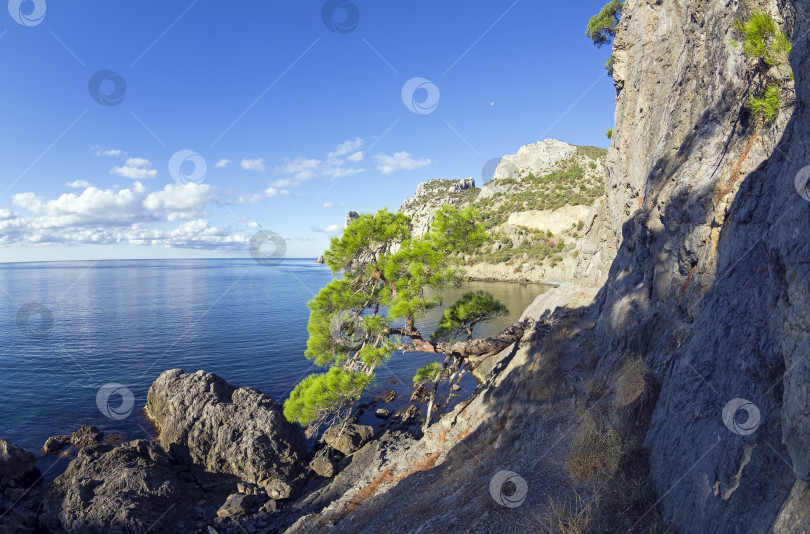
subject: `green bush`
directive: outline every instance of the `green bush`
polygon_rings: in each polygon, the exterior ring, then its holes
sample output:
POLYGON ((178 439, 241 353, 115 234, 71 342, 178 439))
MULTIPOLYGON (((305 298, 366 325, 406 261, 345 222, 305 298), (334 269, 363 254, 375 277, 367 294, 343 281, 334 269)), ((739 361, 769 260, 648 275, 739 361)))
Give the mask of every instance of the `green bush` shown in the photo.
POLYGON ((752 97, 747 105, 755 117, 759 117, 770 123, 777 119, 781 104, 781 90, 777 84, 771 82, 767 87, 764 93, 761 97, 752 97))
POLYGON ((738 18, 735 22, 735 26, 743 36, 742 48, 748 58, 757 58, 770 68, 781 64, 790 52, 791 44, 786 35, 781 31, 773 18, 768 14, 757 10, 744 22, 738 18))
POLYGON ((606 133, 607 138, 612 140, 613 131, 612 127, 611 129, 608 129, 608 131, 606 133))
POLYGON ((748 100, 748 107, 754 116, 766 122, 771 122, 777 119, 781 105, 784 80, 793 79, 792 71, 781 72, 779 67, 786 62, 791 49, 790 39, 781 31, 776 22, 769 14, 756 10, 746 21, 736 19, 735 27, 742 36, 742 43, 732 43, 742 47, 745 56, 750 60, 755 59, 757 64, 754 73, 758 80, 748 100))

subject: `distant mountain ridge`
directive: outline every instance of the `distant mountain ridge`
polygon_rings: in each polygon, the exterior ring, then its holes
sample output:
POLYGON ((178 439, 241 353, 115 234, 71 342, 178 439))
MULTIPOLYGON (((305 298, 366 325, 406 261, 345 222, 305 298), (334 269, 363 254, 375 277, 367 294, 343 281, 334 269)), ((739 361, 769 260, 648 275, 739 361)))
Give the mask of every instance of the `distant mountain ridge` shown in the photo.
POLYGON ((434 180, 419 183, 413 197, 406 198, 399 210, 412 218, 414 235, 421 236, 428 231, 437 210, 443 205, 460 208, 472 205, 477 208, 481 222, 496 241, 474 255, 466 257, 467 274, 471 279, 560 283, 574 279, 582 250, 598 207, 598 199, 604 196, 606 149, 576 146, 553 139, 548 139, 519 148, 516 154, 502 157, 491 180, 478 189, 472 176, 458 181, 434 180))

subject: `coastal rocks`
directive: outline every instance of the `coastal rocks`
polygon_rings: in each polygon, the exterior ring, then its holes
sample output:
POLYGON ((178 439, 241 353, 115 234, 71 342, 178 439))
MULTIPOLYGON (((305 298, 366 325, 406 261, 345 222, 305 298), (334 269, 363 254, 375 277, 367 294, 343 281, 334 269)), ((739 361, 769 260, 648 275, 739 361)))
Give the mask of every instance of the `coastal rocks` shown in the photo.
POLYGON ((70 444, 82 447, 99 443, 103 437, 103 432, 95 426, 83 425, 80 429, 72 433, 70 440, 70 444))
POLYGON ((23 533, 33 532, 37 525, 37 519, 36 510, 40 507, 41 495, 40 487, 37 483, 40 474, 35 465, 35 458, 32 453, 1 438, 0 439, 0 534, 23 533))
POLYGON ((218 376, 200 371, 188 375, 178 368, 163 372, 150 388, 147 398, 146 412, 160 431, 158 442, 174 456, 200 465, 213 472, 233 474, 245 481, 257 484, 277 494, 289 494, 291 490, 288 483, 301 473, 306 452, 306 444, 301 429, 284 419, 280 406, 268 396, 252 388, 235 388, 218 376))
POLYGON ((374 432, 372 427, 350 423, 345 425, 338 424, 331 427, 324 432, 323 438, 327 444, 346 455, 351 454, 359 449, 374 437, 374 432))
POLYGON ((0 479, 5 478, 12 480, 18 480, 34 471, 36 459, 34 454, 1 438, 0 439, 0 479))
POLYGON ((71 444, 71 436, 65 436, 61 435, 59 436, 53 436, 48 438, 42 448, 42 451, 46 454, 54 454, 59 452, 71 444))
POLYGON ((333 477, 337 472, 337 463, 330 457, 329 448, 320 450, 318 454, 317 453, 310 464, 310 468, 318 475, 322 477, 329 478, 333 477))
POLYGON ((317 259, 316 258, 316 263, 321 264, 326 264, 325 259, 323 255, 319 255, 317 259))
POLYGON ((217 511, 216 515, 221 518, 230 518, 237 519, 246 515, 254 505, 257 499, 255 496, 241 493, 236 493, 228 496, 224 504, 217 511))
POLYGON ((527 171, 537 175, 544 174, 553 170, 556 163, 569 159, 577 154, 577 147, 554 139, 549 139, 521 147, 516 154, 503 156, 496 169, 493 180, 508 178, 518 178, 519 171, 527 171))
POLYGON ((55 480, 52 488, 45 500, 45 509, 41 521, 46 529, 71 533, 101 534, 133 532, 176 532, 180 521, 187 520, 195 489, 192 485, 178 480, 168 455, 156 443, 145 440, 137 440, 117 447, 106 444, 88 446, 81 450, 77 458, 70 463, 66 471, 55 480))

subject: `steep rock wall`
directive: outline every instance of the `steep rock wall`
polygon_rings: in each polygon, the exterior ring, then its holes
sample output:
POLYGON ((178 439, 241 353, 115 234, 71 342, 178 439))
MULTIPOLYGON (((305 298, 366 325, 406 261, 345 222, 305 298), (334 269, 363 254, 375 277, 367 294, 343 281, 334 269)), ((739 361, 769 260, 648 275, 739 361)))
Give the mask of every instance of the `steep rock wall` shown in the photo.
POLYGON ((610 370, 626 354, 640 354, 657 376, 662 389, 645 442, 651 452, 651 470, 661 512, 682 531, 753 532, 782 531, 790 521, 807 521, 807 509, 797 512, 796 503, 807 497, 810 400, 807 395, 810 310, 810 250, 806 239, 810 217, 810 203, 797 194, 793 179, 810 160, 807 150, 808 48, 808 2, 708 2, 697 0, 628 0, 614 47, 617 105, 613 144, 608 156, 607 220, 621 246, 597 302, 601 313, 597 325, 602 370, 610 370), (747 64, 740 48, 731 44, 734 18, 746 16, 754 8, 765 9, 794 37, 791 66, 795 75, 796 102, 785 102, 778 120, 770 125, 756 124, 743 104, 748 84, 747 64), (734 418, 734 398, 750 401, 734 418))

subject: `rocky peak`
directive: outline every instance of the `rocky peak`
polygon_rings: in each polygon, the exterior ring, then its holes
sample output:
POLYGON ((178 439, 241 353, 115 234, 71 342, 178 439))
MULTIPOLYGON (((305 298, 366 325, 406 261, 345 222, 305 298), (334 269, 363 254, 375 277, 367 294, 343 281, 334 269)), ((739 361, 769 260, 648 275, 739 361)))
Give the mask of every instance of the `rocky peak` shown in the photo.
POLYGON ((351 211, 347 213, 345 218, 344 229, 348 227, 348 226, 353 220, 358 218, 359 214, 355 211, 351 211))
POLYGON ((494 180, 509 178, 519 178, 520 172, 531 173, 538 175, 544 174, 553 170, 556 164, 562 161, 570 159, 578 153, 577 146, 553 139, 548 139, 523 146, 515 154, 502 156, 494 174, 494 180))

